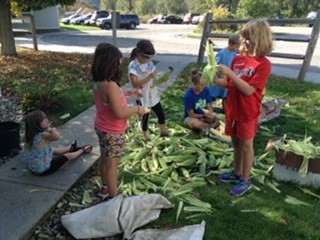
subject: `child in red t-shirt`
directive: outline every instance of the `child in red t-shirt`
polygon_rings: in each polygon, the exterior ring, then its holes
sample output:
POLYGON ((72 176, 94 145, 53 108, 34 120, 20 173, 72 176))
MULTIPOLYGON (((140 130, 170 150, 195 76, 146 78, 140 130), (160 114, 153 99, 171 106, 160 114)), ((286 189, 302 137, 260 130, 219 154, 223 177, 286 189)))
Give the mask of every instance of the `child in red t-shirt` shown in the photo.
POLYGON ((230 172, 225 172, 219 176, 219 180, 223 182, 237 182, 231 189, 230 194, 237 196, 241 196, 252 187, 250 175, 254 159, 253 141, 257 132, 262 102, 263 93, 271 72, 271 63, 266 57, 272 50, 272 33, 269 25, 266 20, 259 19, 248 22, 242 29, 240 33, 241 37, 240 54, 235 57, 230 68, 222 64, 218 65, 218 71, 227 75, 227 80, 215 78, 218 85, 228 88, 228 93, 226 101, 226 124, 225 133, 231 136, 232 142, 234 149, 234 170, 230 172))

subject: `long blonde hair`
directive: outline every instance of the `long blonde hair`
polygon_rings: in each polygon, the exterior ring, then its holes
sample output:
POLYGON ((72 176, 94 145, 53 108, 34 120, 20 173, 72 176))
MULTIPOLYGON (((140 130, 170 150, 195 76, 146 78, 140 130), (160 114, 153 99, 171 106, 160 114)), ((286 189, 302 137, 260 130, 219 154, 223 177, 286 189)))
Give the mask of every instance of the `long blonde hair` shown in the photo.
POLYGON ((266 20, 262 19, 255 19, 257 20, 252 20, 244 25, 240 32, 241 40, 241 44, 239 50, 241 55, 249 55, 248 50, 243 40, 246 39, 250 41, 253 46, 253 56, 258 57, 267 55, 272 52, 273 47, 272 38, 272 34, 271 29, 269 24, 266 20))

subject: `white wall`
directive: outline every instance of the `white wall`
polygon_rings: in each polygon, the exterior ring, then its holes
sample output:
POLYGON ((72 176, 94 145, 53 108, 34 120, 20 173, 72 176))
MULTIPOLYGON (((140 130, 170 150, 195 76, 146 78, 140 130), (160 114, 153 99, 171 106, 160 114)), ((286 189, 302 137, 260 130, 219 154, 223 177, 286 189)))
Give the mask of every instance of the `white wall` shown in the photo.
POLYGON ((59 15, 58 6, 53 6, 37 11, 32 12, 34 13, 35 24, 36 30, 49 30, 60 29, 59 22, 59 15))

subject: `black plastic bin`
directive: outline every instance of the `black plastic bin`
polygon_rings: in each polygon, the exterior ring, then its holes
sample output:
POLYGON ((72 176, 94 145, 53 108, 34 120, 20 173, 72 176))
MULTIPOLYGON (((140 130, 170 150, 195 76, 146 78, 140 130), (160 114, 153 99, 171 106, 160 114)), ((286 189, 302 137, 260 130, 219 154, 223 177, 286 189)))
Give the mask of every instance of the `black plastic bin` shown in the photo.
POLYGON ((14 152, 20 150, 20 126, 18 123, 11 121, 7 121, 3 122, 0 122, 0 157, 2 157, 10 155, 14 152))

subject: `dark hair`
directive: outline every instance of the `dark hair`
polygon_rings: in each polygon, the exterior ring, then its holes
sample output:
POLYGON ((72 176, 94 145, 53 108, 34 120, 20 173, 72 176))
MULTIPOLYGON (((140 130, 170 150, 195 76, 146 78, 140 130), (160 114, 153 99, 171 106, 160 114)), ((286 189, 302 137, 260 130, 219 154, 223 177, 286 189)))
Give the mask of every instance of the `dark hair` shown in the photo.
POLYGON ((32 146, 35 135, 46 130, 41 127, 41 122, 47 117, 45 113, 42 111, 38 110, 34 110, 34 111, 27 113, 27 114, 24 119, 25 123, 25 141, 26 145, 28 148, 32 146))
POLYGON ((143 54, 148 56, 152 56, 155 55, 155 50, 153 44, 148 40, 140 40, 136 45, 136 46, 132 51, 130 57, 131 60, 134 60, 137 56, 139 54, 143 54))
POLYGON ((94 55, 93 62, 91 69, 92 77, 94 82, 108 81, 112 81, 116 82, 120 87, 121 85, 122 73, 121 60, 123 56, 120 50, 116 47, 111 44, 107 43, 101 43, 97 45, 94 55))
POLYGON ((202 73, 201 75, 201 72, 198 70, 200 69, 194 68, 192 69, 191 70, 191 80, 193 84, 197 84, 200 83, 202 73))
POLYGON ((233 34, 229 36, 228 43, 229 45, 233 45, 240 44, 240 36, 235 34, 233 34))

